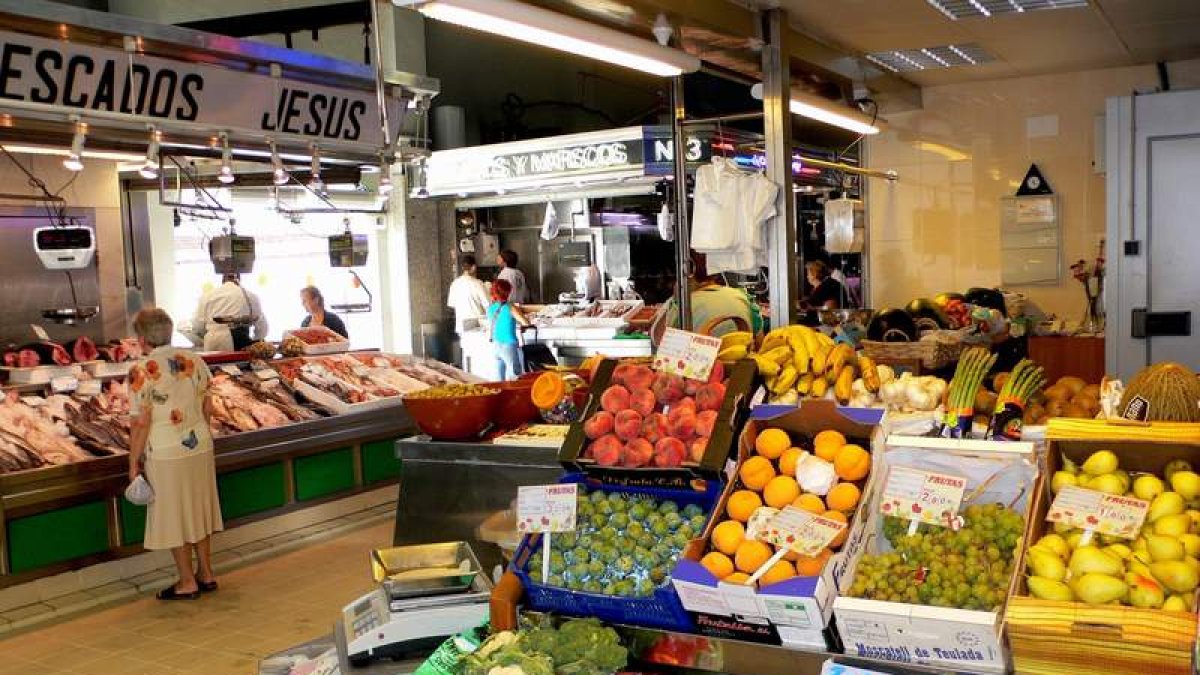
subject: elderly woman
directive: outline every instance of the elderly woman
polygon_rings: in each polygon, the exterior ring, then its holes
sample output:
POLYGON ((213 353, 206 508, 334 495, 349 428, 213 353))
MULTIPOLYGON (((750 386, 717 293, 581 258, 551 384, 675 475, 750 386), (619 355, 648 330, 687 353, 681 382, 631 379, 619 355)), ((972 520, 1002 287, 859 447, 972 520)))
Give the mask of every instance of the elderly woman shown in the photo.
POLYGON ((150 550, 170 549, 178 569, 179 582, 156 595, 161 600, 194 599, 202 592, 216 591, 217 585, 211 563, 211 534, 224 528, 217 493, 212 437, 209 424, 211 413, 207 392, 211 375, 205 363, 192 352, 171 347, 172 318, 160 308, 140 311, 134 319, 134 330, 147 356, 131 369, 129 378, 133 419, 129 463, 129 480, 144 472, 156 495, 148 510, 143 546, 150 550), (198 569, 193 569, 193 549, 198 560, 198 569))

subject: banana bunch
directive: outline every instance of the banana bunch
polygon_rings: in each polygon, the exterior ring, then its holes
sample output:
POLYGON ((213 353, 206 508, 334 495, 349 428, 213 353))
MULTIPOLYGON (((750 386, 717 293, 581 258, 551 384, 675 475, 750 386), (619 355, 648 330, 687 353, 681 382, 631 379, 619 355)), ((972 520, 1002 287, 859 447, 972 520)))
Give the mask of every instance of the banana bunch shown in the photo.
POLYGON ((852 347, 843 343, 835 344, 829 336, 805 326, 779 327, 766 335, 757 353, 751 355, 775 402, 790 404, 803 397, 823 398, 831 388, 835 397, 845 405, 853 395, 852 387, 859 372, 864 374, 864 386, 878 390, 879 383, 874 362, 866 356, 857 357, 852 347))
POLYGON ((751 332, 743 331, 734 331, 721 336, 721 345, 717 359, 724 362, 738 361, 747 358, 753 346, 754 336, 751 332))

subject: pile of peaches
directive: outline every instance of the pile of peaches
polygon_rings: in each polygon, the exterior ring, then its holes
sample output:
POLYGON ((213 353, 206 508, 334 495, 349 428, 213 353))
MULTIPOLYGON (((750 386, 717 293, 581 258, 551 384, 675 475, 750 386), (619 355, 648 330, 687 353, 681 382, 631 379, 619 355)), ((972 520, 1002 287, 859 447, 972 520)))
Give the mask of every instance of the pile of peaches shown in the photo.
POLYGON ((614 369, 610 383, 601 396, 600 409, 583 423, 588 442, 583 455, 601 466, 675 468, 687 462, 699 463, 703 457, 725 399, 726 391, 724 368, 717 362, 707 381, 683 378, 669 373, 655 371, 644 365, 621 363, 614 369))

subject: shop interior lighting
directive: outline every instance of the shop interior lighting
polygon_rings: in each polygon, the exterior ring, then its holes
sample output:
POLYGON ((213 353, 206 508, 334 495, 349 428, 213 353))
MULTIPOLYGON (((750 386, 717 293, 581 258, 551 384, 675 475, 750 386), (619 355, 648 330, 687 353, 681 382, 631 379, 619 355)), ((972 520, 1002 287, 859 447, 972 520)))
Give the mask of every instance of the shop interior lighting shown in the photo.
MULTIPOLYGON (((794 114, 864 135, 878 134, 880 130, 876 120, 858 111, 815 96, 793 91, 789 106, 790 111, 794 114)), ((754 98, 762 100, 764 86, 760 83, 752 86, 751 93, 754 98)))
POLYGON ((995 57, 978 44, 969 43, 936 46, 918 49, 891 50, 871 53, 866 55, 867 59, 891 72, 909 72, 980 65, 996 61, 995 57))
POLYGON ((83 170, 84 166, 82 160, 87 128, 86 123, 77 121, 71 146, 67 156, 63 161, 63 166, 70 171, 78 172, 83 170))
POLYGON ((218 180, 225 185, 231 184, 236 180, 232 164, 232 154, 227 134, 223 132, 219 136, 222 148, 222 155, 221 164, 218 175, 218 180))
POLYGON ((149 126, 149 141, 145 158, 141 166, 138 171, 140 176, 147 180, 153 180, 157 178, 159 174, 158 165, 158 159, 160 144, 160 132, 152 126, 149 126))
POLYGON ((918 141, 913 145, 917 149, 939 155, 950 161, 962 161, 971 159, 971 155, 955 148, 944 144, 928 141, 918 141))
POLYGON ((1028 11, 1081 8, 1088 7, 1088 0, 926 0, 930 5, 952 20, 968 18, 988 18, 1000 15, 1023 13, 1028 11))
POLYGON ((279 186, 286 185, 289 180, 289 174, 284 166, 276 146, 273 141, 271 144, 271 159, 273 167, 273 181, 274 185, 279 186))
POLYGON ((319 148, 315 143, 311 147, 311 178, 308 187, 314 191, 320 192, 323 191, 325 186, 321 177, 320 154, 319 148))
MULTIPOLYGON (((418 9, 427 17, 544 47, 555 49, 664 77, 671 77, 697 71, 700 66, 700 59, 680 50, 667 47, 628 34, 556 12, 512 0, 436 0, 421 5, 418 9)), ((398 5, 412 5, 411 0, 393 0, 398 5)))

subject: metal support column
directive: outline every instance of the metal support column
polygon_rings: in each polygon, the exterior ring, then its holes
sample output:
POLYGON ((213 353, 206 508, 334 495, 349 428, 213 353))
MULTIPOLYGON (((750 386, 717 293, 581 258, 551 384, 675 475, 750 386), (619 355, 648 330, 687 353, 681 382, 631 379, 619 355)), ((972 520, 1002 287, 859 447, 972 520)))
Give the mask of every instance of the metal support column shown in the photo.
POLYGON ((765 136, 766 176, 780 188, 776 200, 776 215, 769 221, 768 230, 771 325, 776 327, 791 324, 796 317, 799 287, 792 167, 792 122, 790 110, 790 66, 786 41, 789 30, 785 11, 779 8, 762 11, 763 32, 766 42, 762 52, 764 127, 765 136))
POLYGON ((692 330, 692 317, 688 278, 690 267, 690 230, 688 218, 686 141, 685 122, 686 113, 683 75, 672 78, 671 91, 671 102, 674 115, 672 131, 672 142, 674 169, 674 204, 676 228, 675 237, 677 280, 676 302, 679 309, 680 325, 684 330, 692 330))

